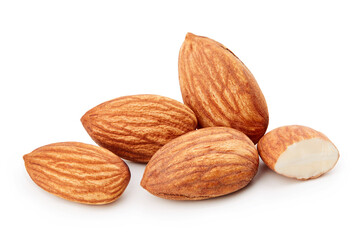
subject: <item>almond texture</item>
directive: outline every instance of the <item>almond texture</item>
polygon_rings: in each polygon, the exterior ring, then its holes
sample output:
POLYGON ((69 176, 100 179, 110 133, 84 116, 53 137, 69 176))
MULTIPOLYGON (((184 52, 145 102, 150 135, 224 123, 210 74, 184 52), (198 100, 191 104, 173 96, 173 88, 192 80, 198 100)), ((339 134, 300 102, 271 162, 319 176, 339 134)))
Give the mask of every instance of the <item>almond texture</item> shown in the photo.
POLYGON ((263 136, 267 128, 269 120, 268 108, 264 97, 253 75, 248 69, 231 51, 221 44, 211 39, 188 33, 181 47, 179 55, 179 78, 180 86, 184 103, 194 111, 198 120, 199 127, 223 126, 234 128, 243 132, 255 143, 263 136))
POLYGON ((57 196, 71 201, 88 204, 106 204, 114 201, 123 193, 129 182, 130 178, 130 172, 128 166, 117 156, 111 152, 100 147, 82 143, 74 142, 64 142, 62 143, 55 143, 41 147, 24 156, 25 166, 29 175, 36 184, 45 190, 57 196))
POLYGON ((274 129, 261 138, 258 144, 258 151, 262 159, 269 168, 282 175, 293 178, 304 180, 316 178, 329 171, 335 166, 339 158, 339 154, 338 150, 332 142, 322 133, 308 127, 296 125, 292 125, 290 126, 285 126, 274 129))
POLYGON ((122 97, 103 103, 88 111, 81 119, 83 125, 88 133, 97 144, 111 151, 121 157, 125 159, 137 162, 148 162, 155 152, 171 140, 196 128, 197 122, 195 115, 192 110, 185 105, 175 100, 166 97, 155 95, 135 95, 122 97))
POLYGON ((163 147, 155 154, 147 165, 142 179, 141 184, 145 189, 156 196, 163 198, 177 200, 198 200, 216 197, 228 194, 236 191, 244 187, 250 182, 257 172, 259 161, 257 150, 251 140, 243 133, 234 129, 222 127, 211 127, 194 131, 177 138, 167 144, 163 147))

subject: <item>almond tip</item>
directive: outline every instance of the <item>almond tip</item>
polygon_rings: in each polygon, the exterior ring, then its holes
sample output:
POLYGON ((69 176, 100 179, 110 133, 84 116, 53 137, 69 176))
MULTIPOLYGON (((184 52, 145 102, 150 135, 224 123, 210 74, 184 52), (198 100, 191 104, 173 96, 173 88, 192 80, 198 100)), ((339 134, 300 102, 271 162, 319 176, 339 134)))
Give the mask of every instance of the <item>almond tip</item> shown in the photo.
POLYGON ((189 40, 195 37, 196 37, 196 35, 192 33, 188 32, 186 35, 185 40, 189 40))
POLYGON ((145 189, 147 190, 145 180, 143 177, 140 182, 140 186, 145 189))
POLYGON ((25 162, 28 160, 29 154, 29 153, 25 154, 23 156, 24 163, 25 162))
POLYGON ((80 120, 83 126, 85 124, 87 117, 87 113, 83 115, 80 119, 80 120))

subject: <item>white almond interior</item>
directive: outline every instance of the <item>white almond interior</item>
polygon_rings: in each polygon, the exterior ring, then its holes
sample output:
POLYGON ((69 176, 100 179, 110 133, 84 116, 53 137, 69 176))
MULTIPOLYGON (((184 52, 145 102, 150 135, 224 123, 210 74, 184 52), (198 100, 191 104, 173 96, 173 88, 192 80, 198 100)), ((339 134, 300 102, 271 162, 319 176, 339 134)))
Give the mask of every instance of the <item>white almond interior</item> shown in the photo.
POLYGON ((283 175, 299 179, 307 179, 318 176, 328 171, 333 168, 337 161, 339 157, 338 151, 334 145, 329 141, 323 139, 317 138, 305 140, 293 144, 288 147, 285 152, 282 153, 278 159, 275 165, 275 171, 283 175))

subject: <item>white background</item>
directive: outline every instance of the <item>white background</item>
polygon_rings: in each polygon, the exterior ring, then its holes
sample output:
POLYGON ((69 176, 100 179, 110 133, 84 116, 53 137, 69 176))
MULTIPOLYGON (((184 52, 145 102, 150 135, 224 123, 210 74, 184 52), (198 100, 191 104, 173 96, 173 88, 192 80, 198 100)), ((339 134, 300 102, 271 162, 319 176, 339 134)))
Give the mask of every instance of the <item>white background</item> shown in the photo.
POLYGON ((361 1, 174 1, 49 1, 12 1, 1 0, 0 5, 0 101, 1 106, 0 129, 1 152, 0 161, 0 239, 248 239, 362 239, 362 183, 363 159, 362 155, 363 51, 363 18, 361 1), (66 201, 47 193, 32 182, 25 169, 22 156, 36 148, 46 144, 63 141, 93 142, 81 125, 80 118, 88 110, 101 102, 125 95, 148 93, 163 95, 182 101, 179 88, 177 66, 178 52, 187 32, 210 37, 227 46, 246 64, 255 76, 266 98, 270 114, 269 131, 277 127, 290 124, 302 124, 316 129, 326 134, 340 150, 340 160, 333 170, 319 179, 307 181, 292 180, 275 174, 262 163, 257 175, 251 184, 243 190, 227 196, 205 201, 187 202, 165 200, 153 196, 139 186, 145 165, 128 162, 132 175, 130 184, 119 200, 106 206, 90 206, 66 201))

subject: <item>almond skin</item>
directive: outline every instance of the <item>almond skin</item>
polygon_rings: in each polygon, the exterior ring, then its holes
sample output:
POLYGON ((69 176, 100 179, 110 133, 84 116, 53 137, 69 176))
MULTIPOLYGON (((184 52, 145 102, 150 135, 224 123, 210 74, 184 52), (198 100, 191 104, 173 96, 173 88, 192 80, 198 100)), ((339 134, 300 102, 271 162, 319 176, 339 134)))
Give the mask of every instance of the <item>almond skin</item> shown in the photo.
POLYGON ((316 178, 331 170, 336 164, 339 158, 339 153, 336 147, 324 134, 306 126, 293 125, 276 128, 262 137, 258 144, 258 151, 261 158, 268 167, 278 173, 285 176, 302 180, 306 180, 316 178))
POLYGON ((45 190, 59 197, 72 201, 87 204, 106 204, 115 201, 124 191, 130 180, 130 172, 128 166, 117 156, 111 152, 100 147, 78 142, 65 142, 51 144, 41 147, 24 156, 25 167, 32 180, 39 186, 45 190))
POLYGON ((148 162, 155 152, 171 140, 196 128, 197 122, 195 115, 192 110, 185 105, 175 100, 166 97, 155 95, 132 95, 118 98, 101 104, 88 111, 82 118, 81 121, 86 130, 93 140, 99 145, 111 151, 117 155, 125 159, 137 162, 148 162))
POLYGON ((243 132, 256 144, 264 134, 267 128, 269 120, 268 108, 264 97, 253 75, 248 69, 231 51, 221 44, 211 39, 188 33, 181 47, 179 54, 179 82, 184 103, 194 111, 198 120, 199 127, 203 127, 222 126, 234 128, 243 132))
POLYGON ((147 165, 141 182, 141 186, 154 195, 162 198, 176 200, 198 200, 216 197, 228 194, 236 191, 246 186, 256 174, 259 163, 259 159, 257 151, 251 140, 243 133, 234 129, 222 127, 211 127, 194 131, 177 138, 167 144, 158 151, 152 158, 147 165))

